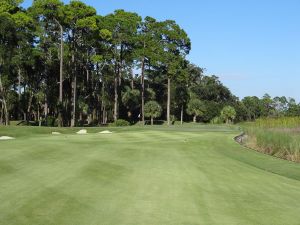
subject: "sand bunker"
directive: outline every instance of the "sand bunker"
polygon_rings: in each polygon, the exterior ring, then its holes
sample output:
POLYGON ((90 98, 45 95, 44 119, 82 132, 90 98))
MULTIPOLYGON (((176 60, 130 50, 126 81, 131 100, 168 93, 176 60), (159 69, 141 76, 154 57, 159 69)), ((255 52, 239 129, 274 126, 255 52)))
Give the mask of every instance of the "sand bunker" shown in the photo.
POLYGON ((107 130, 100 132, 98 133, 100 134, 112 134, 112 132, 107 130))
POLYGON ((15 138, 7 136, 0 136, 0 140, 10 140, 15 139, 15 138))
POLYGON ((52 132, 52 135, 60 135, 62 133, 58 132, 52 132))
POLYGON ((79 131, 78 130, 77 134, 87 134, 87 130, 85 129, 83 129, 79 131))

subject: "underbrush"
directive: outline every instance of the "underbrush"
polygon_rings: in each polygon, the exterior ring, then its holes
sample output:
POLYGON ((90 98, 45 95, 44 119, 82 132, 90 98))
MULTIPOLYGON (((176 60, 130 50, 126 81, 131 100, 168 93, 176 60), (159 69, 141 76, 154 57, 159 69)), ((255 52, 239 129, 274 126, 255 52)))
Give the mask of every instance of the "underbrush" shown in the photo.
POLYGON ((243 129, 247 137, 244 141, 244 144, 249 147, 257 150, 264 153, 280 158, 296 162, 300 162, 300 117, 290 118, 282 117, 284 118, 260 119, 255 122, 243 124, 243 129))

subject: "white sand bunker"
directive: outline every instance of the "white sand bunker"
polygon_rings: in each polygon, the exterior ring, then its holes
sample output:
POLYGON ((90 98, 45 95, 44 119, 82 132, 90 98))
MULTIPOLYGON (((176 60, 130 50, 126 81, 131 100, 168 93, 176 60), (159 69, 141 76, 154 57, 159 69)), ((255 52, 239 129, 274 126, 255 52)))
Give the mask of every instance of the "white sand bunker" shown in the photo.
POLYGON ((7 136, 0 136, 0 140, 11 140, 15 139, 15 138, 7 136))
POLYGON ((100 132, 98 133, 100 134, 112 134, 112 132, 107 130, 100 132))
POLYGON ((60 135, 62 133, 58 132, 52 132, 52 135, 60 135))
POLYGON ((87 134, 87 130, 85 129, 83 129, 79 131, 78 130, 77 134, 87 134))

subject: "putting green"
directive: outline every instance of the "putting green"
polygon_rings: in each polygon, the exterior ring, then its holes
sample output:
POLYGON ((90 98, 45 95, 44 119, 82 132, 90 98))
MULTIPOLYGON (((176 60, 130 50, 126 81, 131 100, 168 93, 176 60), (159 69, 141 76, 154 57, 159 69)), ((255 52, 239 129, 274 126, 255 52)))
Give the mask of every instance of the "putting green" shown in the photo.
POLYGON ((300 225, 300 165, 277 159, 243 148, 233 141, 233 137, 237 135, 239 131, 221 127, 199 126, 201 127, 147 128, 133 128, 113 129, 113 134, 97 134, 101 129, 90 129, 88 135, 75 135, 76 129, 59 129, 60 135, 51 135, 52 128, 0 128, 0 135, 15 136, 16 140, 0 141, 0 224, 41 225, 126 225, 193 225, 197 224, 248 225, 300 225))

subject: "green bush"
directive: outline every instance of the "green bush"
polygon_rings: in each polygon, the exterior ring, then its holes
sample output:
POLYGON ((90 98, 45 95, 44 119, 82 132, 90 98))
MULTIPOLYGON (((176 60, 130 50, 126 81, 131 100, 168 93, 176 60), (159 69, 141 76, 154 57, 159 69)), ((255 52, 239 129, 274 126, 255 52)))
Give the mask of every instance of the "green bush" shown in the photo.
POLYGON ((119 119, 114 122, 109 125, 112 126, 119 127, 126 126, 130 126, 130 123, 128 121, 121 119, 119 119))
POLYGON ((215 117, 209 122, 212 124, 220 124, 224 123, 224 120, 220 117, 215 117))
POLYGON ((45 120, 45 126, 52 127, 54 127, 56 125, 57 126, 56 118, 53 116, 47 116, 45 120))

